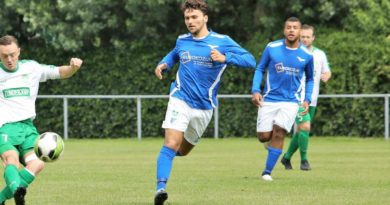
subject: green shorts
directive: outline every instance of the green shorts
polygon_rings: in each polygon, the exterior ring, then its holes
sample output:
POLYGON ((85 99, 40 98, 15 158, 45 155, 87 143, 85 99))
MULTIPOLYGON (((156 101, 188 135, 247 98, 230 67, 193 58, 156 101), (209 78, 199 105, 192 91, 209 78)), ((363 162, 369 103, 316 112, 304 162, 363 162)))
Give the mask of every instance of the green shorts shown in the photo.
POLYGON ((304 122, 308 122, 307 121, 311 122, 311 121, 314 116, 315 111, 316 107, 312 106, 309 106, 309 111, 305 115, 301 115, 301 114, 304 110, 305 109, 301 106, 300 105, 297 116, 295 121, 298 125, 304 122))
POLYGON ((309 106, 309 112, 308 112, 310 115, 310 122, 312 123, 314 119, 314 116, 316 112, 316 106, 309 106))
POLYGON ((28 119, 23 121, 12 123, 8 123, 3 125, 0 129, 0 154, 10 150, 14 150, 18 152, 21 159, 27 153, 33 150, 35 142, 39 135, 37 130, 33 124, 32 120, 28 119))

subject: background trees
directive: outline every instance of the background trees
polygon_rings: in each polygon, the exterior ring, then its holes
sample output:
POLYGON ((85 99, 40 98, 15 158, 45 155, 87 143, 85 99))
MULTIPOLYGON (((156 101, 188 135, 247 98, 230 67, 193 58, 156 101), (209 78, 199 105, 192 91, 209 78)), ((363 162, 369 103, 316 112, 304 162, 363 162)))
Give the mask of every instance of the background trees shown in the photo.
MULTIPOLYGON (((40 62, 50 64, 66 64, 70 56, 78 56, 86 60, 83 69, 75 78, 64 81, 54 81, 41 85, 41 94, 167 94, 169 82, 174 79, 174 72, 169 73, 162 83, 154 78, 153 69, 162 57, 173 47, 177 35, 187 32, 183 20, 183 15, 179 8, 181 0, 101 0, 95 1, 83 0, 53 0, 49 1, 27 0, 0 0, 2 11, 0 15, 0 35, 11 34, 18 37, 23 49, 22 58, 35 59, 40 62)), ((390 0, 376 0, 370 1, 354 0, 338 1, 320 0, 316 1, 304 0, 279 1, 257 0, 238 1, 224 0, 209 0, 209 27, 217 32, 229 35, 259 58, 264 47, 268 42, 282 37, 282 28, 284 20, 291 16, 297 16, 304 22, 315 26, 317 30, 316 46, 326 51, 334 74, 332 80, 326 85, 322 85, 322 93, 387 93, 390 89, 390 0)), ((354 101, 333 99, 321 101, 314 133, 318 135, 342 135, 381 136, 383 129, 383 100, 354 101), (358 125, 350 129, 349 124, 358 125)), ((122 108, 132 105, 115 102, 93 101, 100 111, 98 116, 91 116, 87 102, 78 101, 71 105, 71 117, 76 119, 70 134, 76 136, 125 136, 132 127, 134 115, 133 111, 122 108), (82 127, 77 124, 78 120, 86 123, 82 127), (102 109, 108 106, 122 109, 102 109), (97 120, 111 118, 110 122, 97 120), (97 123, 100 131, 96 132, 97 123)), ((220 93, 240 93, 249 94, 253 71, 228 68, 220 93)), ((61 105, 52 107, 56 102, 48 100, 40 100, 37 109, 40 113, 37 122, 42 129, 52 128, 61 130, 61 123, 55 115, 61 115, 61 105), (52 110, 49 115, 46 110, 52 110)), ((252 136, 254 125, 243 125, 243 119, 232 122, 227 121, 223 124, 221 133, 225 136, 252 136)), ((161 115, 144 119, 154 125, 146 128, 145 134, 151 136, 159 135, 161 131, 155 124, 161 124, 161 115)), ((244 110, 248 116, 254 115, 255 111, 246 105, 241 108, 225 102, 222 109, 231 110, 244 110)), ((160 112, 165 109, 165 102, 153 102, 144 112, 160 112)), ((238 119, 237 112, 229 114, 229 119, 238 119)))

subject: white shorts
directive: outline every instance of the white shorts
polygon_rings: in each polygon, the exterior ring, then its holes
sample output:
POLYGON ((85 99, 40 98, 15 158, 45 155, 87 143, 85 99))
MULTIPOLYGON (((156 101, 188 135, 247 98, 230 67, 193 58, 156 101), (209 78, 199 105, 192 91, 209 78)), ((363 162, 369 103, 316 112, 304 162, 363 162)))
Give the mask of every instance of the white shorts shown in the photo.
POLYGON ((212 117, 213 111, 212 109, 208 110, 204 110, 196 109, 190 107, 183 101, 179 99, 174 97, 170 97, 166 113, 165 120, 163 121, 162 128, 167 129, 172 129, 184 132, 184 137, 190 144, 196 145, 207 127, 212 117))
POLYGON ((296 118, 299 106, 297 103, 287 102, 264 102, 263 106, 258 108, 257 127, 257 132, 269 132, 273 130, 273 124, 277 125, 284 129, 288 132, 290 132, 296 118))

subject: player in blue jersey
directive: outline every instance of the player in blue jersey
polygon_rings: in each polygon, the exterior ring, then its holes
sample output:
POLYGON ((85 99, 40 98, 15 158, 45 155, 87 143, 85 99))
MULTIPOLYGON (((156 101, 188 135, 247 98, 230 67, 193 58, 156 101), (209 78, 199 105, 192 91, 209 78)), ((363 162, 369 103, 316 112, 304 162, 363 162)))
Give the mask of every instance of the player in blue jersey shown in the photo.
POLYGON ((284 30, 284 34, 285 38, 280 40, 269 43, 264 50, 255 72, 252 88, 252 102, 259 107, 257 121, 257 136, 260 142, 265 143, 268 151, 268 155, 265 168, 262 174, 262 178, 267 181, 272 181, 271 173, 279 157, 282 152, 284 139, 285 135, 290 131, 295 119, 301 101, 300 96, 302 78, 306 76, 305 87, 306 85, 305 98, 302 104, 304 108, 304 113, 308 112, 313 85, 313 58, 311 53, 299 41, 299 32, 301 27, 301 23, 297 17, 291 17, 285 21, 284 30), (260 87, 265 72, 267 73, 263 93, 262 95, 260 87))
POLYGON ((290 144, 286 153, 282 158, 281 162, 287 170, 292 169, 291 158, 295 151, 299 148, 301 158, 301 162, 300 169, 306 171, 311 170, 310 164, 307 158, 307 152, 309 141, 309 136, 312 122, 315 114, 320 87, 320 81, 323 81, 325 83, 329 80, 331 76, 331 72, 327 58, 325 52, 319 49, 312 44, 315 39, 314 31, 314 27, 304 24, 301 29, 300 34, 300 41, 312 52, 314 61, 314 83, 313 92, 311 98, 311 103, 309 107, 309 112, 305 115, 301 115, 299 112, 295 123, 294 132, 290 144))
POLYGON ((155 69, 155 74, 161 80, 163 72, 167 72, 174 64, 179 63, 179 69, 178 69, 175 82, 171 85, 170 96, 165 118, 162 125, 165 130, 165 140, 157 159, 157 191, 154 200, 156 204, 163 204, 168 197, 166 190, 165 192, 167 182, 171 171, 173 160, 175 156, 184 156, 188 154, 198 142, 210 121, 212 116, 212 110, 217 104, 217 100, 216 96, 220 85, 222 75, 225 70, 227 65, 235 65, 241 67, 249 67, 254 68, 256 63, 252 54, 242 48, 227 35, 222 35, 207 29, 208 14, 207 16, 208 5, 202 0, 186 0, 182 6, 185 22, 189 33, 178 37, 175 48, 165 56, 155 69))

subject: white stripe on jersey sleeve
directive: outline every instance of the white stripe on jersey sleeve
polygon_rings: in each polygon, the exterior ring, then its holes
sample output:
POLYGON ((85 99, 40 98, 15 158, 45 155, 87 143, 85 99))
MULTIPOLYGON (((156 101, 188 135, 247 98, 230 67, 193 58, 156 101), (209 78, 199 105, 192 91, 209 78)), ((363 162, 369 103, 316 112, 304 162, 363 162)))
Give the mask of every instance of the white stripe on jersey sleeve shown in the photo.
POLYGON ((209 93, 209 99, 213 108, 217 107, 216 106, 213 101, 213 91, 216 86, 220 81, 221 77, 227 66, 226 63, 220 71, 216 79, 212 85, 209 89, 208 95, 209 93))

